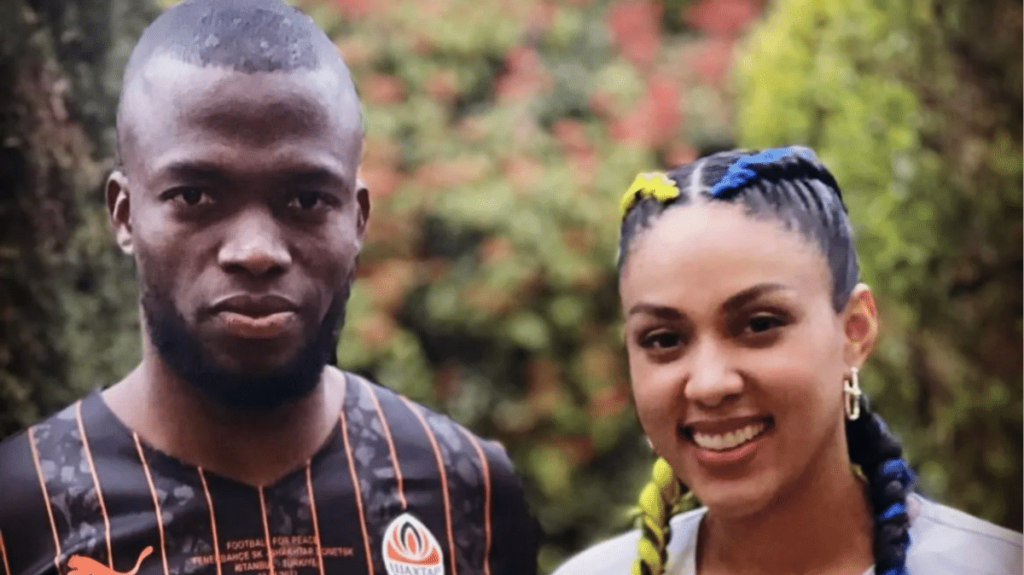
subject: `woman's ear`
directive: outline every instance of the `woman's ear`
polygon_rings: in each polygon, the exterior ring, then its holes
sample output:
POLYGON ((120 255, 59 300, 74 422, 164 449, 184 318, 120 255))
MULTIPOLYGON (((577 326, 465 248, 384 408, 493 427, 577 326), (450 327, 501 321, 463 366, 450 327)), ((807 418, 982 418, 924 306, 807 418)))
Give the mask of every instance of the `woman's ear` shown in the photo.
POLYGON ((866 284, 858 284, 852 292, 842 316, 845 341, 844 346, 844 358, 848 366, 855 367, 861 366, 873 349, 877 337, 879 325, 878 316, 872 292, 866 284))

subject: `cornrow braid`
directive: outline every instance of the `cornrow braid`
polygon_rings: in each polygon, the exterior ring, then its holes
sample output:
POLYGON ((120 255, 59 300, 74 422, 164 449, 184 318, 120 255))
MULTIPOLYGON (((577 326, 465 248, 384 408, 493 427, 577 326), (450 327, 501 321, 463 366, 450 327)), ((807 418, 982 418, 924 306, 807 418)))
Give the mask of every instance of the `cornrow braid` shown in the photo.
MULTIPOLYGON (((860 277, 849 220, 838 183, 810 149, 796 146, 758 152, 732 151, 715 154, 667 173, 676 185, 680 194, 663 200, 651 195, 635 198, 622 217, 619 253, 620 274, 631 246, 638 234, 669 208, 689 204, 697 198, 743 204, 750 215, 772 217, 818 243, 831 271, 833 306, 837 313, 844 308, 860 277)), ((903 458, 901 445, 879 416, 870 410, 866 397, 860 396, 861 416, 845 425, 850 458, 867 480, 874 519, 873 552, 878 575, 905 575, 905 562, 910 543, 907 498, 913 487, 914 475, 903 458)), ((667 464, 659 458, 651 481, 640 496, 644 522, 632 575, 660 575, 664 570, 669 533, 669 517, 660 515, 680 501, 660 492, 661 488, 672 489, 664 480, 667 464)))
POLYGON ((667 209, 687 205, 699 199, 743 204, 749 215, 770 217, 818 244, 830 267, 832 283, 832 303, 836 311, 842 310, 860 277, 852 237, 852 232, 838 183, 810 149, 798 146, 758 152, 734 151, 718 153, 680 167, 665 174, 676 184, 680 194, 662 201, 651 195, 645 196, 632 203, 622 219, 619 248, 619 268, 620 274, 628 257, 629 249, 639 234, 667 209))
POLYGON ((682 498, 682 486, 669 465, 664 459, 660 458, 654 462, 651 481, 642 489, 639 501, 641 528, 640 538, 637 544, 637 557, 632 566, 631 575, 663 575, 667 559, 667 544, 671 535, 669 520, 682 498))
POLYGON ((875 516, 874 525, 873 552, 876 564, 875 571, 879 575, 904 575, 907 552, 911 543, 909 533, 909 516, 906 504, 907 498, 913 487, 915 476, 902 456, 902 447, 897 439, 888 429, 881 417, 871 411, 866 397, 861 396, 861 416, 856 420, 846 422, 846 430, 849 454, 852 462, 860 466, 864 476, 868 479, 871 504, 875 516))

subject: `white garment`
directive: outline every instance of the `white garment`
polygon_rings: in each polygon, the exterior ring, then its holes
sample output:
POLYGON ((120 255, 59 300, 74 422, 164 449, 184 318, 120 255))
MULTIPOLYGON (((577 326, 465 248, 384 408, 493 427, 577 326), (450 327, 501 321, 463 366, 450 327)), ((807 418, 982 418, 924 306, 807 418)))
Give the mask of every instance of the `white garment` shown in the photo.
MULTIPOLYGON (((1004 528, 914 494, 907 499, 911 519, 910 534, 911 540, 906 567, 907 575, 1021 575, 1024 570, 1022 566, 1022 534, 1004 528)), ((553 575, 628 575, 635 557, 639 531, 635 530, 586 549, 562 565, 553 575)), ((700 508, 672 518, 666 575, 696 575, 696 556, 698 527, 707 508, 700 508)), ((872 567, 863 575, 876 575, 872 567)))

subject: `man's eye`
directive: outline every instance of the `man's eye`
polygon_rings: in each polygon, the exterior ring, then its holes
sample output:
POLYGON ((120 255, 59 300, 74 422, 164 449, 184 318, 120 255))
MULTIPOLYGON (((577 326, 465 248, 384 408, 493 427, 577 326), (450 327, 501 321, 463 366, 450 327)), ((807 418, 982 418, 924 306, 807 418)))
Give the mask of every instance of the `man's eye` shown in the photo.
POLYGON ((212 202, 212 197, 201 188, 179 188, 172 194, 172 199, 191 207, 212 202))
POLYGON ((324 196, 318 192, 306 191, 295 194, 289 202, 289 206, 307 211, 315 208, 324 206, 326 204, 324 196))

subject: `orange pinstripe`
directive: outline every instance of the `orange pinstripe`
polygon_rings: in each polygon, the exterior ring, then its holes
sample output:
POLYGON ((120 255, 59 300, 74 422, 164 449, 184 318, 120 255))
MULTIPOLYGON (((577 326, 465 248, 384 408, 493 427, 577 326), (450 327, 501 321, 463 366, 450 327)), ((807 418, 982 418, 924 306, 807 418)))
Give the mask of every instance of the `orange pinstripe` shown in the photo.
POLYGON ((141 463, 142 463, 148 486, 150 490, 157 519, 163 565, 164 575, 169 575, 162 515, 157 494, 152 479, 148 463, 145 456, 138 434, 133 432, 133 437, 141 463))
POLYGON ((485 553, 483 567, 485 575, 490 575, 490 557, 492 540, 491 523, 491 480, 489 470, 489 465, 485 455, 478 441, 467 431, 463 428, 459 427, 460 430, 467 439, 473 446, 479 457, 481 462, 484 486, 485 544, 485 553))
POLYGON ((96 492, 104 522, 108 554, 108 566, 114 571, 109 517, 105 505, 105 503, 90 447, 82 419, 81 412, 81 407, 82 403, 80 399, 75 405, 75 412, 77 424, 96 492))
POLYGON ((453 575, 458 575, 456 563, 454 541, 451 514, 450 501, 448 492, 446 472, 444 466, 442 456, 434 434, 423 416, 407 398, 400 396, 401 400, 405 403, 409 410, 418 418, 428 437, 433 449, 441 479, 443 500, 445 509, 446 527, 449 543, 451 569, 453 575))
POLYGON ((210 516, 215 562, 217 566, 217 574, 222 575, 222 570, 219 552, 218 530, 215 517, 215 513, 212 499, 202 467, 197 467, 197 469, 208 505, 210 516))
POLYGON ((2 532, 0 532, 0 558, 2 558, 2 563, 5 569, 4 574, 7 575, 12 575, 8 562, 2 532))
POLYGON ((33 461, 42 492, 50 523, 55 546, 54 564, 58 573, 61 573, 60 564, 60 556, 62 555, 59 538, 56 527, 51 505, 41 467, 38 451, 35 444, 34 432, 35 426, 28 428, 28 435, 29 443, 33 457, 33 461))
POLYGON ((270 575, 275 575, 274 558, 267 517, 264 494, 263 490, 263 486, 259 486, 258 491, 260 503, 267 550, 267 556, 270 575))
POLYGON ((355 491, 357 507, 364 543, 368 572, 371 575, 374 573, 373 562, 362 502, 361 490, 355 469, 353 456, 347 431, 347 423, 345 413, 343 408, 340 414, 340 424, 348 460, 351 477, 355 491))
POLYGON ((317 552, 320 575, 325 575, 319 528, 318 515, 312 483, 311 460, 306 462, 306 480, 311 514, 314 530, 314 534, 317 552))
POLYGON ((378 399, 370 384, 367 381, 360 378, 360 380, 372 399, 382 426, 390 454, 396 476, 398 488, 398 494, 403 510, 407 509, 407 502, 404 493, 403 479, 399 465, 397 456, 389 426, 385 417, 378 399))

